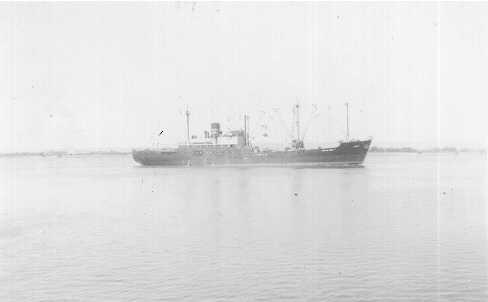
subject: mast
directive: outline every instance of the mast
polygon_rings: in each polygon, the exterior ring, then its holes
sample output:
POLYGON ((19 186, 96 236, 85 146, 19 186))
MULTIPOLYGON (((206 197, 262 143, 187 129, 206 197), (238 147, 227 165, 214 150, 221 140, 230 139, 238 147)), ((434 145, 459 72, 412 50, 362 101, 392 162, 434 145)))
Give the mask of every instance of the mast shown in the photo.
POLYGON ((248 143, 247 140, 247 116, 248 115, 244 114, 244 144, 246 147, 248 143))
POLYGON ((349 103, 347 102, 345 103, 346 109, 346 141, 350 140, 349 139, 349 103))
POLYGON ((296 128, 297 134, 296 132, 297 138, 297 142, 300 142, 300 128, 299 111, 299 103, 297 102, 296 106, 295 104, 296 112, 296 128))
POLYGON ((190 133, 189 122, 190 112, 188 108, 188 105, 185 112, 186 118, 187 134, 187 145, 190 145, 190 133))
POLYGON ((249 139, 250 135, 249 130, 249 115, 245 115, 245 126, 246 124, 245 133, 245 145, 248 146, 250 145, 249 139))

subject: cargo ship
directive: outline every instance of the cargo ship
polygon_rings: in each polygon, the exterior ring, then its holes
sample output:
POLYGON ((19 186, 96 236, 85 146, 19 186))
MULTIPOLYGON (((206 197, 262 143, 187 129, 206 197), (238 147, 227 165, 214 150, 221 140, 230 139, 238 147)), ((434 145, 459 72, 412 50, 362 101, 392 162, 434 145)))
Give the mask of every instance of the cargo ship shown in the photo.
POLYGON ((210 131, 204 131, 204 139, 200 141, 190 141, 190 112, 186 109, 187 142, 172 149, 155 149, 133 150, 132 155, 134 160, 141 165, 156 166, 278 166, 300 166, 304 165, 334 167, 361 167, 368 152, 372 139, 356 140, 349 140, 349 113, 347 103, 347 130, 346 139, 339 142, 337 146, 330 148, 324 148, 306 149, 303 139, 300 135, 299 107, 298 103, 294 107, 296 135, 291 141, 291 145, 283 150, 262 150, 250 141, 249 128, 249 116, 244 115, 244 128, 223 133, 219 123, 211 123, 210 131))

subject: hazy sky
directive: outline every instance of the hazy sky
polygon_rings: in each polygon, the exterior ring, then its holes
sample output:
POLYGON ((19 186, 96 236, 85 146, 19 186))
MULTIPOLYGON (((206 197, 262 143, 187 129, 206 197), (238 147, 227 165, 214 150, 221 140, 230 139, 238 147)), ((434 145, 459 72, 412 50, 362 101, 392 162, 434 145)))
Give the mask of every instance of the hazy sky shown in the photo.
POLYGON ((345 119, 344 102, 351 103, 351 136, 359 138, 373 135, 375 145, 425 147, 450 145, 476 147, 485 147, 487 143, 488 55, 488 3, 483 3, 286 3, 0 3, 0 152, 60 149, 98 149, 139 147, 172 144, 185 140, 184 107, 188 104, 192 112, 192 133, 200 135, 210 122, 221 121, 225 129, 240 127, 243 112, 251 114, 253 135, 256 141, 265 140, 262 135, 266 131, 277 141, 282 142, 286 132, 273 108, 280 108, 282 119, 289 125, 291 121, 291 106, 298 98, 303 106, 303 125, 310 119, 312 104, 317 104, 319 115, 310 122, 307 139, 311 144, 337 140, 344 137, 345 119), (166 134, 157 137, 163 128, 166 134))

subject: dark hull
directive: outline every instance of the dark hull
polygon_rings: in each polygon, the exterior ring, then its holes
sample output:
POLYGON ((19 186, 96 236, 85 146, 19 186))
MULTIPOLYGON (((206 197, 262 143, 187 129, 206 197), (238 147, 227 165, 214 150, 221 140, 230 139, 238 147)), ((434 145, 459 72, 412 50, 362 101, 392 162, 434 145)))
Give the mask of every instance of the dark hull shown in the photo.
POLYGON ((200 148, 191 146, 170 151, 158 150, 133 150, 132 154, 135 161, 143 165, 172 166, 204 166, 241 165, 245 166, 250 165, 257 165, 261 166, 274 165, 306 165, 329 166, 358 166, 362 164, 368 152, 371 140, 359 140, 355 141, 342 142, 337 148, 301 150, 255 152, 248 149, 238 149, 234 148, 216 149, 205 150, 200 148))

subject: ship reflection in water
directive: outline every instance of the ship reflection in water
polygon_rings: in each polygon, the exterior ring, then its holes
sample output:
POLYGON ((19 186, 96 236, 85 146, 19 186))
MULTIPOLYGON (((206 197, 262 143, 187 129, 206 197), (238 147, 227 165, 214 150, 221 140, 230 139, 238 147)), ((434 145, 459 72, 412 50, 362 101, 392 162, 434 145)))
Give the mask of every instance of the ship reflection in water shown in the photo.
POLYGON ((475 154, 372 154, 368 156, 364 169, 215 168, 139 167, 127 156, 41 157, 0 158, 0 301, 232 301, 488 301, 487 254, 486 157, 475 154))

